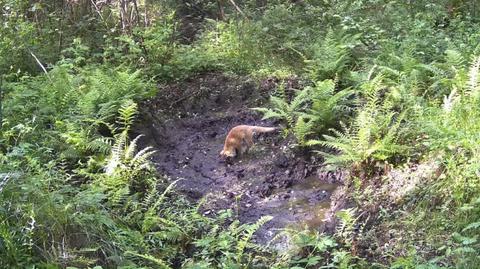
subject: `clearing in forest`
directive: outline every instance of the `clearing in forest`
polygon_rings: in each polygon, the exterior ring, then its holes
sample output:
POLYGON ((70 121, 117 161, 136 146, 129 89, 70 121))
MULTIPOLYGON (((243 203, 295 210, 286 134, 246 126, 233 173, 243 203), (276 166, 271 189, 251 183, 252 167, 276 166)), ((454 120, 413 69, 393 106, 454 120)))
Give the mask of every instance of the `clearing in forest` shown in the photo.
POLYGON ((185 81, 162 86, 158 96, 145 102, 142 106, 140 121, 134 130, 145 135, 143 143, 154 146, 158 153, 152 158, 158 171, 173 181, 179 179, 176 188, 193 200, 205 198, 206 202, 202 209, 205 215, 214 215, 218 210, 231 208, 241 222, 254 222, 262 216, 269 215, 273 217, 257 234, 257 242, 265 242, 272 238, 280 228, 289 227, 323 229, 323 221, 331 203, 330 197, 341 179, 340 173, 325 173, 319 172, 318 166, 302 152, 292 146, 292 139, 284 138, 280 132, 257 135, 254 139, 255 144, 249 153, 235 160, 231 165, 223 162, 219 156, 226 135, 230 128, 240 124, 267 126, 278 126, 277 122, 262 121, 260 116, 249 108, 262 105, 267 99, 275 85, 270 79, 259 85, 242 77, 230 77, 220 74, 214 73, 198 76, 185 81))

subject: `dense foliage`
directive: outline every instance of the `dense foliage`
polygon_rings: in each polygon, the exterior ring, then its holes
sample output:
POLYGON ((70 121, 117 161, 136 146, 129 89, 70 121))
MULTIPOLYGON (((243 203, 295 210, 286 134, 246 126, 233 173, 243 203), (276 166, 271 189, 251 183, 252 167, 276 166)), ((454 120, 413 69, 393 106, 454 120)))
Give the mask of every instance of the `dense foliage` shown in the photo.
POLYGON ((476 0, 406 1, 368 0, 332 1, 249 1, 126 1, 0 0, 1 20, 0 34, 1 114, 0 159, 0 268, 94 268, 298 268, 476 268, 480 262, 480 243, 477 238, 480 227, 480 136, 480 104, 480 5, 476 0), (138 148, 138 137, 132 139, 129 132, 137 115, 137 102, 158 94, 154 83, 183 79, 210 70, 247 75, 259 79, 274 77, 285 81, 294 76, 300 77, 308 86, 293 93, 287 93, 282 83, 271 96, 269 106, 255 109, 268 118, 276 118, 284 124, 286 135, 293 134, 296 146, 317 153, 329 167, 349 170, 347 185, 355 207, 338 212, 339 224, 334 235, 287 231, 296 247, 283 253, 251 243, 252 234, 269 219, 268 215, 252 224, 241 224, 229 209, 213 218, 203 216, 195 205, 173 192, 175 184, 157 173, 150 162, 152 148, 138 148), (416 186, 408 195, 391 194, 409 184, 416 186), (419 179, 418 172, 423 166, 432 171, 419 179))

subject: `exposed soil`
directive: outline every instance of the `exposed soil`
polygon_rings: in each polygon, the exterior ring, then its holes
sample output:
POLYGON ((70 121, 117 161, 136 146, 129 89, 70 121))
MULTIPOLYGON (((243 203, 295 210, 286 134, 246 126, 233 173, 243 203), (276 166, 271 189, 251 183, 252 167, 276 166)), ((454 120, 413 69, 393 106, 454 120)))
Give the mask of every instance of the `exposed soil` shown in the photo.
MULTIPOLYGON (((179 179, 176 188, 193 200, 206 199, 203 209, 205 215, 213 215, 222 209, 232 208, 241 222, 256 222, 261 216, 270 215, 274 218, 258 232, 256 238, 257 242, 266 242, 274 236, 280 228, 295 227, 302 228, 306 225, 312 229, 323 229, 325 214, 330 208, 331 202, 330 197, 342 178, 341 173, 320 172, 316 159, 292 147, 293 140, 283 136, 281 132, 258 135, 254 140, 256 144, 247 154, 234 160, 232 164, 222 161, 219 155, 226 135, 229 129, 240 124, 267 126, 278 126, 278 122, 260 120, 261 116, 249 108, 261 106, 268 101, 268 97, 279 81, 272 79, 266 80, 258 84, 243 77, 230 77, 220 74, 206 74, 184 81, 161 86, 159 96, 145 102, 141 108, 141 120, 134 130, 145 135, 144 143, 155 147, 157 152, 153 160, 159 172, 173 180, 179 179)), ((287 92, 299 86, 299 82, 293 79, 287 83, 287 92)))

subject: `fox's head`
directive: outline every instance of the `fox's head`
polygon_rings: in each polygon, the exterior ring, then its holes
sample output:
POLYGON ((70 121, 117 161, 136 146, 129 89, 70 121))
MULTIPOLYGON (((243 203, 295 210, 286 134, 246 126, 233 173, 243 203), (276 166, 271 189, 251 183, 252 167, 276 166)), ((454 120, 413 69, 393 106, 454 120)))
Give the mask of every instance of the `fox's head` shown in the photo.
POLYGON ((229 151, 224 149, 220 152, 220 156, 225 157, 235 157, 236 155, 236 151, 229 151))
POLYGON ((221 162, 225 162, 227 164, 233 164, 233 157, 235 157, 235 152, 232 154, 231 152, 224 150, 222 150, 219 155, 220 156, 221 162))

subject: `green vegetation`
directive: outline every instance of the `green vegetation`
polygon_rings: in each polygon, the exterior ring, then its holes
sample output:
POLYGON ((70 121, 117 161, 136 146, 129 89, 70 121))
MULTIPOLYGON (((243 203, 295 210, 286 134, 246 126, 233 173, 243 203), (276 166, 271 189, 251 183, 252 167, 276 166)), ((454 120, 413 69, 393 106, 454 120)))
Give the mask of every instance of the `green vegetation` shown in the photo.
POLYGON ((480 160, 480 5, 477 0, 403 1, 371 0, 332 1, 198 1, 125 1, 26 1, 0 0, 1 19, 0 38, 1 109, 0 162, 0 268, 398 268, 477 268, 480 263, 480 182, 479 178, 480 160), (254 108, 266 118, 279 120, 293 136, 297 146, 320 156, 329 168, 349 171, 345 186, 353 207, 338 212, 339 223, 333 235, 285 230, 295 246, 285 252, 254 244, 251 240, 254 232, 271 219, 266 215, 253 224, 241 224, 228 208, 213 218, 200 213, 199 206, 174 191, 175 183, 158 174, 149 158, 155 152, 151 147, 139 148, 139 136, 132 139, 130 131, 138 115, 138 103, 158 94, 156 84, 181 80, 208 71, 245 75, 260 80, 273 76, 282 81, 264 108, 254 108), (306 86, 292 93, 286 90, 286 82, 296 75, 306 86), (415 184, 409 193, 393 200, 391 193, 398 189, 395 184, 415 184), (417 170, 425 166, 434 171, 417 180, 417 170))

